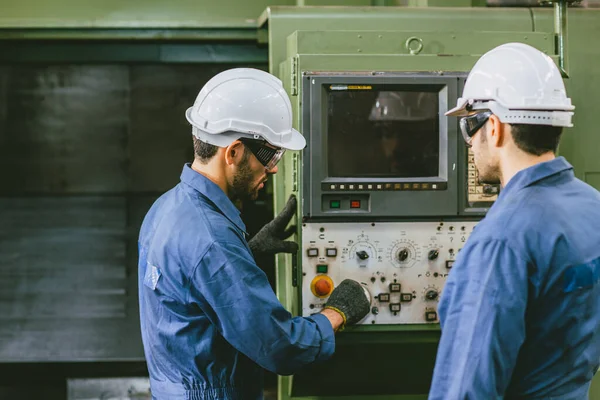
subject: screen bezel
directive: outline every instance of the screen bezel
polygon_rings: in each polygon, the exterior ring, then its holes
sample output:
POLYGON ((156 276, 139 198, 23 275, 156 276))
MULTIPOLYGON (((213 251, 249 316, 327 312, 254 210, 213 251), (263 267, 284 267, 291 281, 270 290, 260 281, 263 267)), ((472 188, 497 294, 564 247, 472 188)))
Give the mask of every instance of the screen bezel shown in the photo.
MULTIPOLYGON (((410 82, 412 83, 404 83, 384 84, 389 87, 389 91, 405 91, 410 87, 411 91, 425 91, 437 94, 438 100, 438 174, 434 176, 408 177, 375 176, 371 177, 359 176, 351 177, 337 176, 332 174, 329 167, 329 130, 327 114, 329 103, 329 95, 330 91, 327 84, 320 85, 323 97, 320 110, 313 110, 314 116, 322 121, 321 130, 327 132, 327 135, 321 135, 322 142, 320 147, 314 150, 316 157, 324 157, 327 161, 324 183, 375 183, 384 183, 443 182, 447 182, 448 176, 447 150, 448 146, 447 127, 445 123, 440 116, 444 115, 448 108, 447 97, 447 86, 443 84, 422 84, 410 82), (436 90, 418 90, 422 88, 425 89, 438 89, 436 90)), ((369 85, 372 86, 385 86, 380 83, 369 85)), ((359 92, 362 90, 349 90, 349 92, 359 92)), ((369 135, 366 131, 364 135, 369 135)))
POLYGON ((457 126, 444 115, 450 105, 456 102, 460 74, 416 73, 399 73, 355 74, 328 72, 305 73, 302 78, 302 131, 307 138, 308 144, 303 153, 303 186, 305 202, 303 208, 304 217, 333 216, 337 215, 360 214, 367 216, 409 216, 458 215, 457 156, 457 126), (332 85, 415 85, 415 87, 434 86, 439 87, 438 93, 439 97, 440 161, 438 176, 417 178, 397 178, 333 177, 328 175, 328 158, 326 121, 327 113, 327 93, 325 86, 332 85), (331 193, 328 189, 333 184, 366 183, 379 184, 392 183, 414 183, 417 182, 437 183, 442 190, 397 190, 360 190, 349 190, 347 185, 342 195, 346 196, 355 193, 369 193, 368 207, 357 210, 325 210, 321 203, 324 194, 331 193))

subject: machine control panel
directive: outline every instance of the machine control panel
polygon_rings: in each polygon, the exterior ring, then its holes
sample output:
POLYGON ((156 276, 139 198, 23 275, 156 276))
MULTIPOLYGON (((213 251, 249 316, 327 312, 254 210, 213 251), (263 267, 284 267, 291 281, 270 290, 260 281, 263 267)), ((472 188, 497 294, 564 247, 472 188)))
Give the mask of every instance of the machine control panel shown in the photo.
POLYGON ((308 316, 320 311, 337 284, 347 278, 356 280, 367 287, 372 299, 371 312, 360 324, 425 324, 438 322, 437 306, 447 278, 456 257, 476 225, 475 221, 439 222, 334 223, 306 223, 302 229, 303 258, 302 263, 302 316, 308 316))

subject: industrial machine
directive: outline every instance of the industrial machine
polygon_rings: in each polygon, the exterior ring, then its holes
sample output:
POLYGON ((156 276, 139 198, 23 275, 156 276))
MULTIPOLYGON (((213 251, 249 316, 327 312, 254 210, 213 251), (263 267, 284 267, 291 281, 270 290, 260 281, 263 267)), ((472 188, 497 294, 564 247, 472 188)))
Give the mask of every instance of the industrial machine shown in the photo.
POLYGON ((299 154, 288 154, 274 184, 278 206, 291 193, 299 195, 298 236, 302 248, 297 257, 281 256, 278 260, 278 297, 296 315, 308 316, 321 310, 336 285, 347 277, 362 283, 372 295, 371 313, 358 324, 337 335, 335 356, 323 364, 308 367, 292 377, 279 377, 279 399, 331 399, 343 396, 359 399, 423 399, 427 397, 440 333, 437 306, 455 258, 477 224, 495 200, 501 188, 479 183, 472 156, 458 133, 458 120, 443 116, 459 97, 468 72, 480 55, 503 42, 525 42, 552 56, 567 77, 564 22, 565 3, 555 8, 556 25, 549 10, 493 10, 389 9, 381 12, 370 9, 270 8, 262 17, 268 36, 271 72, 280 77, 292 98, 298 129, 307 137, 307 147, 299 154))
MULTIPOLYGON (((166 2, 124 2, 53 0, 39 2, 9 1, 0 18, 0 180, 0 283, 2 287, 0 337, 0 398, 65 399, 68 381, 97 377, 140 376, 146 373, 140 335, 137 302, 137 234, 143 216, 156 197, 177 183, 182 164, 192 155, 189 126, 182 115, 206 80, 224 69, 243 66, 266 69, 281 78, 292 100, 296 128, 306 135, 309 145, 302 153, 287 153, 271 188, 278 212, 291 192, 301 198, 298 214, 299 257, 278 256, 276 282, 278 298, 296 316, 318 312, 335 286, 346 276, 364 283, 373 297, 370 316, 336 336, 336 355, 326 363, 308 367, 292 377, 277 377, 279 399, 426 399, 440 333, 436 306, 455 257, 497 195, 498 187, 478 185, 476 171, 458 133, 456 119, 442 116, 461 93, 466 75, 481 54, 502 43, 514 41, 529 43, 553 57, 569 78, 565 81, 576 108, 573 128, 566 130, 559 150, 575 168, 577 176, 600 190, 600 161, 596 119, 600 49, 589 40, 600 36, 600 9, 569 9, 569 37, 564 36, 564 8, 490 8, 479 0, 230 0, 227 4, 206 0, 166 2)), ((245 222, 251 232, 270 217, 270 193, 262 193, 257 209, 245 222)), ((600 399, 597 379, 590 398, 600 399)), ((488 0, 487 4, 511 3, 488 0)))

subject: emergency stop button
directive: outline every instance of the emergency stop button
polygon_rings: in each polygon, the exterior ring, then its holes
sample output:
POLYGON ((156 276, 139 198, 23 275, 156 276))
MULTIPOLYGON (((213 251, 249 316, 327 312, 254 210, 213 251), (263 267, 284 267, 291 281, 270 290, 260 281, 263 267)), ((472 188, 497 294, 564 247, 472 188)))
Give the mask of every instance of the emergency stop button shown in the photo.
POLYGON ((310 287, 312 292, 316 297, 323 298, 329 296, 334 289, 334 285, 332 279, 325 275, 317 275, 312 281, 310 287))

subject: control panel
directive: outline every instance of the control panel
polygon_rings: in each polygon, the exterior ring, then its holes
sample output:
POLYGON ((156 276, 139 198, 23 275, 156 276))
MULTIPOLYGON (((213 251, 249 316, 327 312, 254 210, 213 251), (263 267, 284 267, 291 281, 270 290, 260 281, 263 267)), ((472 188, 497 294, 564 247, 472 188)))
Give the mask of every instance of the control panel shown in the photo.
POLYGON ((372 297, 371 312, 360 324, 425 324, 438 322, 437 307, 443 288, 456 256, 474 229, 476 222, 472 221, 448 222, 324 223, 305 223, 302 229, 302 316, 309 316, 321 310, 336 285, 347 278, 358 281, 368 289, 372 297))

